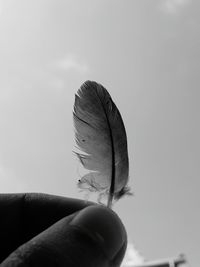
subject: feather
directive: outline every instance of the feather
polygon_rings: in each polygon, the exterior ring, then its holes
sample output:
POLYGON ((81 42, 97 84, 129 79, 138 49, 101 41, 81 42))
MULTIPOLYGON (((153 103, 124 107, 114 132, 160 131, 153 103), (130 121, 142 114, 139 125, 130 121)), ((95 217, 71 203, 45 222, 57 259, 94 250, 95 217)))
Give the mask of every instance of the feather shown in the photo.
POLYGON ((127 145, 127 139, 125 129, 122 118, 118 109, 112 100, 107 90, 101 85, 92 81, 86 81, 80 88, 75 96, 74 110, 73 114, 75 131, 75 137, 76 143, 80 152, 76 152, 76 154, 85 169, 90 171, 80 179, 78 183, 79 188, 99 193, 99 200, 103 195, 108 197, 108 207, 111 207, 113 199, 117 200, 126 194, 131 194, 129 187, 126 186, 128 181, 129 171, 129 167, 127 145))

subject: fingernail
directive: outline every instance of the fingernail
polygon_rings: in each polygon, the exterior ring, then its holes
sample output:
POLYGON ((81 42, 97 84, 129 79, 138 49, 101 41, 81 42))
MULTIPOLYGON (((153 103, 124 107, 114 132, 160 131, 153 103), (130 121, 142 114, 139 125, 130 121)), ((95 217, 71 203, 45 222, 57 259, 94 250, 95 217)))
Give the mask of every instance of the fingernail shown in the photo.
POLYGON ((111 261, 124 244, 127 238, 125 229, 121 221, 117 215, 111 210, 105 207, 97 205, 93 205, 86 208, 80 211, 70 223, 70 225, 74 225, 82 228, 86 230, 94 237, 94 239, 98 241, 104 253, 111 261))

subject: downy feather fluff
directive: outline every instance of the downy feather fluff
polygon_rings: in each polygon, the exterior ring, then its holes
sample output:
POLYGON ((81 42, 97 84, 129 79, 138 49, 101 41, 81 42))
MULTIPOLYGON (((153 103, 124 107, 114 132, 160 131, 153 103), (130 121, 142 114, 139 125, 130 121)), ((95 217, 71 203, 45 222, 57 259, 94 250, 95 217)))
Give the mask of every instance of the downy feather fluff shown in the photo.
POLYGON ((113 199, 117 200, 125 194, 131 194, 127 186, 129 171, 129 167, 127 147, 127 139, 125 129, 122 118, 119 111, 108 92, 102 85, 92 81, 86 81, 80 88, 75 96, 74 110, 73 114, 75 130, 75 137, 76 143, 80 152, 76 152, 77 155, 81 163, 89 172, 80 179, 78 183, 79 188, 99 193, 99 200, 103 195, 108 197, 108 207, 111 207, 113 199))

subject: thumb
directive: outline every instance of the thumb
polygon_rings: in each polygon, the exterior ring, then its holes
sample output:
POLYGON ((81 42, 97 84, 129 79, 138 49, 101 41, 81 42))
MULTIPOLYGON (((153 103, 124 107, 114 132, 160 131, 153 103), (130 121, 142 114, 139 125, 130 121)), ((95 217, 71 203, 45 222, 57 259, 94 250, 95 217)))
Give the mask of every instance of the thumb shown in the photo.
POLYGON ((44 266, 53 267, 53 266, 60 267, 66 266, 71 267, 119 267, 122 260, 126 249, 127 239, 125 229, 120 219, 113 211, 98 205, 94 205, 83 209, 79 212, 62 219, 40 234, 14 251, 5 261, 1 263, 1 267, 30 267, 40 267, 44 266))

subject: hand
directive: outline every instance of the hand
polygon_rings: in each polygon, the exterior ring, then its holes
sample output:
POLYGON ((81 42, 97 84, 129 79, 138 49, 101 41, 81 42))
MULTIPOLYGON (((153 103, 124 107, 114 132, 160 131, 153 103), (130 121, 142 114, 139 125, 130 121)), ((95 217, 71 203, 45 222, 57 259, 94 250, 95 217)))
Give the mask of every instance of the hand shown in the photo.
POLYGON ((0 259, 1 267, 65 267, 119 267, 122 260, 126 249, 127 239, 125 228, 117 215, 111 210, 96 204, 79 200, 43 194, 28 193, 26 194, 0 194, 0 259))

